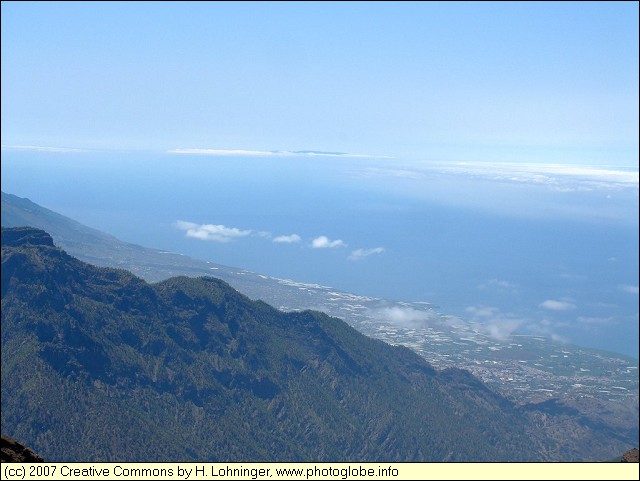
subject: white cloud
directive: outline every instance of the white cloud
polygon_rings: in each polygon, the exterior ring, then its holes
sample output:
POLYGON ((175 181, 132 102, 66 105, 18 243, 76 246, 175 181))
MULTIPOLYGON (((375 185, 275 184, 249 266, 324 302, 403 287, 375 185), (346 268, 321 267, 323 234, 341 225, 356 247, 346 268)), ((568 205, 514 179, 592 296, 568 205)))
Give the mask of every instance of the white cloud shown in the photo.
POLYGON ((473 321, 479 323, 484 331, 490 336, 499 340, 504 340, 509 338, 513 332, 521 326, 524 322, 522 319, 509 313, 504 313, 498 308, 490 306, 470 306, 465 309, 471 316, 473 321))
POLYGON ((314 239, 313 239, 311 243, 311 247, 316 248, 328 248, 345 247, 348 245, 341 240, 331 240, 325 236, 320 236, 314 239))
POLYGON ((551 334, 551 339, 555 342, 563 343, 564 344, 568 344, 570 341, 567 337, 554 333, 551 334))
POLYGON ((364 154, 357 154, 338 152, 330 152, 306 150, 300 151, 271 151, 257 150, 235 149, 214 149, 189 148, 185 149, 173 149, 168 151, 168 153, 177 154, 197 155, 218 156, 262 157, 329 157, 352 158, 392 158, 392 157, 364 154))
POLYGON ((176 228, 186 231, 186 236, 202 240, 209 240, 224 243, 230 242, 238 238, 244 237, 251 234, 252 230, 242 230, 232 227, 227 227, 223 225, 203 224, 198 224, 191 222, 178 220, 175 224, 176 228))
POLYGON ((566 311, 575 309, 576 305, 570 302, 566 301, 562 301, 549 299, 550 300, 546 300, 539 305, 539 306, 549 310, 560 311, 566 311))
POLYGON ((301 241, 301 237, 299 235, 295 234, 290 234, 292 235, 284 235, 278 236, 273 239, 273 242, 280 243, 296 243, 301 241))
POLYGON ((484 328, 490 336, 498 340, 507 340, 517 328, 523 324, 523 320, 512 318, 497 318, 491 320, 483 325, 484 328))
POLYGON ((630 188, 637 191, 639 184, 639 173, 637 168, 626 169, 615 166, 589 166, 565 164, 510 162, 478 162, 411 162, 389 168, 369 168, 353 175, 361 177, 394 177, 417 180, 446 176, 463 176, 468 178, 515 184, 527 184, 540 185, 559 192, 588 191, 603 189, 611 191, 630 188))
POLYGON ((623 285, 619 286, 619 289, 626 293, 638 295, 639 293, 639 286, 637 285, 623 285))
POLYGON ((364 249, 360 248, 355 250, 350 254, 349 259, 354 261, 361 260, 371 255, 384 253, 385 249, 382 247, 375 247, 377 248, 364 249))
POLYGON ((637 189, 639 184, 639 174, 637 170, 629 171, 607 166, 587 166, 563 164, 531 163, 499 162, 461 162, 449 164, 440 164, 441 172, 449 174, 461 174, 503 182, 541 184, 560 191, 589 190, 596 188, 610 188, 631 187, 637 189))

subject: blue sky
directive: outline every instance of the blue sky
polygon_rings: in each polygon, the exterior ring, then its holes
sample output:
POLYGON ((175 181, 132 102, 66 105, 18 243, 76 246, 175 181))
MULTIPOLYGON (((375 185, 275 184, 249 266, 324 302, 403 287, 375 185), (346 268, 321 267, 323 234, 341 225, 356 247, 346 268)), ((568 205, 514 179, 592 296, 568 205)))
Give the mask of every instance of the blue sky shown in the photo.
POLYGON ((160 150, 175 149, 317 150, 380 155, 421 160, 571 162, 638 166, 638 6, 637 2, 497 3, 340 2, 336 3, 198 2, 2 2, 2 144, 9 145, 87 148, 160 150))

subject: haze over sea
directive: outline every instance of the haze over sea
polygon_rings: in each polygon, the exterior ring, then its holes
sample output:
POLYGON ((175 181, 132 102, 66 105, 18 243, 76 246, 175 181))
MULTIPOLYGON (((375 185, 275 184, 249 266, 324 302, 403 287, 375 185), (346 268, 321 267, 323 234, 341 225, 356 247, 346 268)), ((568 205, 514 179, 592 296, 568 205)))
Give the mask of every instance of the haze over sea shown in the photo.
POLYGON ((632 169, 537 164, 404 162, 399 160, 310 153, 206 152, 191 153, 53 152, 6 148, 2 151, 2 188, 130 242, 184 254, 269 275, 331 286, 355 293, 409 301, 424 301, 436 304, 442 312, 491 325, 496 337, 504 339, 511 333, 536 334, 638 357, 638 173, 632 169))
POLYGON ((2 189, 128 241, 273 276, 326 285, 360 294, 434 303, 444 313, 487 324, 498 339, 514 333, 543 335, 567 342, 638 356, 638 4, 634 2, 2 2, 2 189))

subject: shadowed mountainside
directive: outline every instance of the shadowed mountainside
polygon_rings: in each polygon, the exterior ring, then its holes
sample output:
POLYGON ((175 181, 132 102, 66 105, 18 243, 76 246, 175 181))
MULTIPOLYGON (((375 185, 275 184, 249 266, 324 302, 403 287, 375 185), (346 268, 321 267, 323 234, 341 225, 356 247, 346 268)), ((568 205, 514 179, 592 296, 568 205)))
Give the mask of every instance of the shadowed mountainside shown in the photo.
POLYGON ((453 369, 438 372, 408 348, 394 347, 362 335, 342 321, 316 312, 283 313, 259 301, 252 301, 218 279, 177 277, 151 285, 125 271, 91 266, 67 255, 42 231, 30 228, 2 229, 2 425, 51 461, 158 461, 162 460, 237 461, 431 461, 546 460, 539 438, 527 436, 530 427, 525 415, 508 401, 491 391, 467 372, 453 369))
MULTIPOLYGON (((402 344, 411 348, 440 369, 452 366, 468 369, 486 382, 489 387, 521 406, 532 425, 531 432, 547 450, 545 456, 549 459, 581 459, 590 460, 609 459, 630 445, 637 444, 638 434, 637 369, 635 381, 631 371, 638 361, 569 345, 555 346, 538 338, 531 340, 520 335, 517 340, 520 350, 512 349, 513 344, 503 346, 501 353, 510 352, 514 359, 496 358, 493 352, 486 354, 493 362, 477 364, 485 358, 476 349, 486 345, 488 340, 479 339, 472 357, 459 353, 461 344, 478 335, 473 324, 451 333, 448 316, 439 314, 426 303, 406 303, 342 293, 332 288, 279 279, 188 257, 126 243, 22 198, 2 192, 2 224, 17 226, 27 224, 48 229, 56 243, 80 259, 99 265, 125 268, 148 280, 163 280, 176 275, 201 276, 213 273, 254 299, 262 299, 285 310, 319 310, 341 318, 359 331, 393 344, 402 344), (403 330, 376 316, 376 312, 394 307, 402 310, 408 305, 430 316, 426 329, 403 330), (584 379, 583 371, 549 377, 557 366, 548 365, 558 350, 569 350, 577 365, 585 367, 589 379, 584 379), (538 365, 547 366, 538 379, 520 363, 520 355, 538 365), (515 382, 505 383, 500 381, 508 371, 515 382), (594 377, 593 372, 604 372, 606 376, 594 377), (629 391, 622 391, 611 386, 625 386, 629 391), (556 389, 551 397, 548 392, 550 387, 556 389)), ((487 344, 492 348, 496 340, 487 344)))

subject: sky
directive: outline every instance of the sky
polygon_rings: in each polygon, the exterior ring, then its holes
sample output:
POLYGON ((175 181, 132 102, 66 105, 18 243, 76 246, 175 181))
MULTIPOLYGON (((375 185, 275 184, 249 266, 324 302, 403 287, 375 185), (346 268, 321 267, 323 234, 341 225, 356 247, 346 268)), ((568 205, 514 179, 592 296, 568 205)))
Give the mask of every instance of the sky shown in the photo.
POLYGON ((31 200, 123 240, 282 278, 332 286, 353 293, 437 304, 444 313, 486 324, 500 340, 516 331, 638 356, 638 4, 634 2, 503 3, 375 2, 235 3, 213 2, 8 2, 2 2, 2 164, 2 190, 31 200))
POLYGON ((5 145, 114 149, 155 149, 320 150, 427 160, 563 162, 638 165, 638 4, 634 2, 488 2, 300 2, 2 2, 2 138, 5 145))

